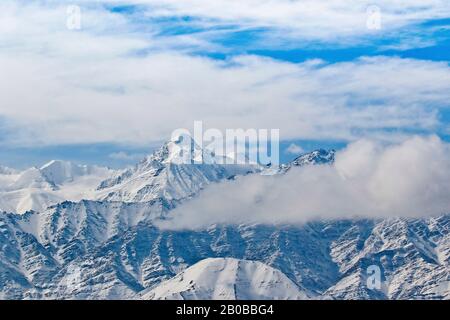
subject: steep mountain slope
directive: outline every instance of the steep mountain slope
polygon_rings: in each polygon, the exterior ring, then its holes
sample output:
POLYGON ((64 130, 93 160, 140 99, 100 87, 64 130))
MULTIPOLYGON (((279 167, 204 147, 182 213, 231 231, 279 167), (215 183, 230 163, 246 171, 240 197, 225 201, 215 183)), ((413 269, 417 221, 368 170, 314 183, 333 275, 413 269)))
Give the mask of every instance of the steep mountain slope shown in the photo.
POLYGON ((152 220, 162 218, 165 207, 155 202, 150 211, 146 204, 131 204, 85 201, 81 203, 65 203, 48 210, 45 214, 29 213, 22 215, 0 214, 0 251, 1 263, 0 292, 4 298, 22 298, 135 299, 137 294, 175 276, 201 260, 214 257, 232 258, 258 261, 279 270, 313 299, 324 295, 336 298, 365 299, 440 299, 449 297, 449 216, 428 219, 354 220, 309 223, 302 226, 266 226, 262 225, 214 226, 204 230, 190 231, 160 230, 152 225, 152 220), (366 283, 368 265, 380 266, 383 286, 380 290, 369 290, 366 283))
POLYGON ((151 300, 197 300, 199 299, 206 300, 303 300, 308 299, 307 293, 303 292, 289 279, 281 272, 260 262, 227 258, 211 258, 200 261, 171 279, 146 292, 141 295, 142 299, 151 300))
POLYGON ((201 150, 192 140, 192 150, 186 150, 186 146, 180 146, 178 141, 169 141, 153 154, 147 157, 132 169, 127 170, 112 178, 104 181, 100 185, 98 199, 100 200, 134 202, 145 202, 160 199, 170 202, 189 198, 196 194, 208 184, 234 178, 237 175, 242 175, 260 171, 259 166, 252 164, 245 164, 229 165, 223 164, 222 158, 217 157, 205 150, 201 150), (197 159, 202 155, 205 163, 194 164, 187 162, 184 157, 188 153, 192 154, 192 159, 197 159))
POLYGON ((312 151, 312 152, 301 155, 292 161, 291 164, 293 166, 316 165, 321 164, 330 164, 334 162, 335 156, 335 150, 329 150, 329 151, 322 149, 317 149, 319 150, 312 151))
POLYGON ((271 165, 265 168, 261 174, 265 175, 284 174, 289 171, 293 167, 300 167, 308 165, 312 165, 333 164, 335 160, 335 150, 329 150, 319 149, 314 151, 300 155, 289 163, 276 166, 271 165))
POLYGON ((376 224, 369 234, 363 235, 360 230, 354 228, 341 236, 331 247, 331 254, 334 261, 338 263, 343 277, 336 285, 328 289, 327 293, 338 298, 355 298, 359 299, 376 298, 405 299, 413 297, 417 299, 450 299, 450 269, 449 260, 450 222, 449 215, 425 220, 386 219, 376 224), (374 264, 381 268, 383 277, 383 285, 380 291, 367 290, 367 267, 374 264), (358 248, 357 241, 364 239, 363 248, 358 248))

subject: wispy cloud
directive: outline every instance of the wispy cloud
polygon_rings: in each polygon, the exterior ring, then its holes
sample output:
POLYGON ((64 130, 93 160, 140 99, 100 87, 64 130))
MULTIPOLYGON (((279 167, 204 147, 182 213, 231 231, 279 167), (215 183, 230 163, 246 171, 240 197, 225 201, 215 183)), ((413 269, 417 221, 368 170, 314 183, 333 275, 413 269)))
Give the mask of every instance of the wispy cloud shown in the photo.
POLYGON ((222 31, 235 32, 241 30, 264 30, 272 41, 283 39, 311 42, 317 41, 350 44, 362 40, 367 36, 377 36, 434 19, 447 18, 450 14, 450 6, 448 2, 442 0, 414 1, 396 1, 380 0, 376 1, 346 0, 321 1, 309 0, 292 1, 288 0, 250 0, 246 1, 232 0, 140 0, 126 1, 119 0, 115 1, 105 1, 111 3, 132 3, 140 5, 146 9, 146 17, 156 19, 177 17, 182 18, 189 17, 189 20, 179 19, 180 26, 189 25, 197 29, 200 27, 212 31, 222 31), (381 30, 375 31, 368 26, 368 20, 374 16, 372 8, 379 9, 381 16, 381 30))
POLYGON ((304 149, 300 146, 294 143, 292 143, 286 148, 285 152, 291 154, 298 155, 304 152, 304 149))
POLYGON ((115 152, 110 154, 109 157, 112 159, 122 161, 136 161, 140 159, 144 158, 145 155, 143 154, 130 154, 126 152, 122 151, 118 151, 120 152, 115 152))

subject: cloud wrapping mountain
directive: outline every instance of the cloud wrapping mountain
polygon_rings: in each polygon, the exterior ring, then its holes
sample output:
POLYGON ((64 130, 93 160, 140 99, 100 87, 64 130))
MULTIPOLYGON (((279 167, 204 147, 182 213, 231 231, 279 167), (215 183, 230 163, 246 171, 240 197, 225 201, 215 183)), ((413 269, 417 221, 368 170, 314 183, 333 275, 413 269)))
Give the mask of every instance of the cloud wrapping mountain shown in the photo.
POLYGON ((396 217, 418 217, 450 213, 450 146, 435 136, 426 138, 416 136, 400 144, 384 145, 368 140, 361 140, 350 145, 344 150, 337 152, 335 162, 329 165, 293 167, 286 174, 270 176, 251 175, 211 186, 200 193, 198 197, 176 208, 171 214, 171 220, 161 222, 160 226, 166 228, 197 228, 216 223, 292 223, 296 224, 314 220, 362 217, 369 218, 396 217))
MULTIPOLYGON (((349 197, 366 193, 356 189, 365 187, 369 196, 372 185, 385 180, 402 196, 415 196, 430 187, 430 177, 445 191, 448 182, 435 174, 436 169, 448 165, 448 146, 436 137, 422 138, 417 137, 400 144, 385 146, 369 141, 360 141, 339 152, 320 150, 298 157, 288 165, 260 170, 230 172, 218 164, 209 165, 179 164, 174 141, 168 142, 133 168, 117 174, 101 183, 100 192, 109 190, 114 199, 82 200, 78 202, 64 201, 39 212, 28 212, 24 214, 0 213, 0 299, 100 299, 181 298, 212 297, 222 293, 228 298, 274 298, 403 299, 448 299, 449 215, 414 218, 407 217, 374 219, 389 212, 383 211, 366 219, 345 219, 351 212, 366 209, 349 197), (382 273, 382 289, 369 290, 366 283, 368 266, 378 265, 382 273), (207 258, 235 258, 240 260, 222 259, 224 268, 209 264, 207 258), (182 282, 185 275, 196 283, 194 292, 189 282, 182 282), (409 178, 410 189, 397 183, 409 178), (299 210, 312 210, 310 215, 298 216, 299 210), (228 290, 235 283, 236 291, 228 290)), ((77 181, 78 174, 87 177, 98 169, 52 161, 40 170, 25 171, 23 182, 29 182, 38 190, 54 187, 65 188, 55 182, 77 181)), ((428 197, 414 199, 411 206, 430 205, 427 201, 439 199, 439 189, 431 188, 428 197)), ((388 197, 383 203, 377 198, 374 205, 405 206, 388 197)), ((5 170, 0 178, 8 180, 24 173, 5 170)), ((443 208, 447 203, 438 201, 432 210, 443 208)))

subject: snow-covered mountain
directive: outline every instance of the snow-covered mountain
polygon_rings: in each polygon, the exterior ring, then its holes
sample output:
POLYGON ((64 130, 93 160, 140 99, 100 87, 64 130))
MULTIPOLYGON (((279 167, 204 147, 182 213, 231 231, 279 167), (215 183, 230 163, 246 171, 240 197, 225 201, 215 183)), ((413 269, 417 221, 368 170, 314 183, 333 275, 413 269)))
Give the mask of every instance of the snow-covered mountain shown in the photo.
POLYGON ((228 179, 232 179, 236 176, 257 172, 261 169, 256 164, 242 164, 230 165, 224 164, 223 158, 214 156, 210 151, 200 149, 192 140, 192 147, 188 150, 177 141, 169 141, 158 150, 140 162, 133 168, 125 171, 110 179, 104 181, 100 184, 98 200, 134 202, 146 202, 158 199, 163 199, 168 202, 178 201, 192 197, 209 184, 228 179), (186 153, 190 153, 193 160, 203 157, 203 163, 194 164, 186 162, 185 157, 186 153))
MULTIPOLYGON (((449 242, 450 216, 425 219, 347 220, 329 222, 313 222, 300 226, 268 226, 262 225, 216 226, 194 231, 173 231, 157 229, 152 223, 153 219, 158 218, 163 207, 157 204, 150 211, 145 203, 133 204, 84 201, 80 203, 63 203, 41 214, 29 213, 24 215, 0 214, 0 293, 2 298, 115 299, 136 299, 141 294, 146 294, 196 263, 208 258, 231 258, 258 261, 281 272, 312 299, 319 299, 325 296, 340 299, 449 299, 449 242), (368 289, 366 282, 370 265, 380 266, 382 289, 368 289)), ((214 283, 201 282, 206 286, 214 287, 214 283)))
POLYGON ((111 170, 103 167, 83 165, 78 165, 71 162, 58 160, 53 160, 41 167, 39 170, 44 178, 55 186, 59 186, 69 182, 72 182, 81 178, 81 177, 92 176, 99 177, 99 178, 111 175, 111 170))
POLYGON ((442 217, 419 220, 391 219, 380 221, 374 225, 369 234, 363 235, 369 230, 364 230, 355 226, 340 236, 338 240, 332 244, 330 253, 334 261, 338 264, 342 278, 333 286, 326 291, 327 294, 339 299, 375 299, 379 298, 400 299, 450 299, 450 220, 448 215, 442 217), (376 265, 380 267, 383 276, 381 290, 367 290, 367 268, 371 265, 376 265))
MULTIPOLYGON (((27 208, 38 209, 24 214, 0 213, 0 299, 136 299, 140 298, 211 297, 221 294, 242 298, 293 298, 297 293, 301 298, 372 299, 450 299, 450 215, 419 219, 397 219, 317 221, 295 226, 281 225, 215 225, 199 230, 167 230, 158 228, 155 222, 168 218, 169 211, 195 196, 210 184, 252 173, 261 173, 259 167, 247 164, 228 166, 216 160, 213 155, 193 145, 194 155, 208 157, 205 164, 189 164, 182 161, 176 141, 171 141, 134 167, 115 175, 108 169, 92 168, 54 161, 38 169, 33 168, 20 172, 10 171, 0 174, 0 207, 19 213, 27 208), (369 289, 367 282, 371 265, 380 268, 382 286, 378 289, 369 289), (200 290, 189 290, 192 280, 200 290), (233 285, 239 290, 226 290, 233 285)), ((334 151, 319 151, 301 156, 285 166, 263 169, 262 175, 271 170, 278 174, 291 174, 289 167, 333 163, 334 151)))
POLYGON ((66 201, 94 200, 120 201, 129 203, 138 202, 148 202, 160 200, 172 205, 179 201, 192 197, 209 184, 219 182, 225 179, 232 179, 238 175, 243 175, 260 171, 259 166, 252 164, 238 164, 234 165, 224 164, 224 157, 215 157, 212 153, 201 149, 193 141, 191 150, 187 150, 177 141, 169 141, 158 150, 141 161, 133 168, 117 172, 103 167, 79 165, 64 161, 54 160, 39 168, 32 168, 19 172, 2 166, 0 173, 0 210, 8 212, 23 213, 29 210, 41 211, 52 205, 66 201), (183 153, 191 151, 194 159, 198 160, 203 156, 204 163, 196 164, 184 163, 183 153))
POLYGON ((281 272, 260 262, 227 258, 210 258, 201 261, 183 271, 173 278, 162 283, 141 295, 142 299, 149 300, 303 300, 308 299, 308 295, 304 292, 281 272))
POLYGON ((94 166, 87 166, 77 165, 70 162, 58 161, 54 160, 39 168, 30 168, 20 172, 11 170, 3 171, 5 173, 0 173, 0 210, 11 212, 23 213, 29 210, 41 211, 45 209, 49 206, 67 200, 77 201, 86 198, 92 198, 96 188, 100 182, 114 174, 112 170, 105 168, 94 166))
POLYGON ((335 150, 331 150, 317 149, 319 150, 312 151, 312 152, 301 155, 292 161, 291 164, 293 166, 316 165, 321 164, 330 164, 334 162, 335 158, 335 150))
POLYGON ((134 202, 148 202, 160 200, 172 206, 181 201, 191 198, 208 185, 239 176, 253 173, 270 174, 287 172, 291 166, 299 166, 313 164, 331 163, 334 159, 334 151, 319 150, 301 156, 288 164, 273 168, 262 168, 255 164, 246 163, 240 164, 228 164, 234 162, 221 156, 216 156, 206 150, 202 150, 192 140, 192 149, 188 150, 177 141, 169 141, 158 150, 141 161, 135 167, 121 171, 114 171, 106 168, 94 166, 78 165, 65 161, 55 160, 51 161, 40 168, 30 168, 21 172, 4 167, 0 172, 0 211, 23 213, 29 210, 41 211, 52 205, 66 201, 78 201, 84 199, 88 200, 134 202), (204 163, 195 164, 185 163, 183 156, 187 151, 192 152, 192 158, 196 160, 203 156, 204 163))
POLYGON ((329 150, 319 149, 308 153, 303 154, 299 156, 290 162, 276 166, 272 165, 267 166, 262 172, 263 175, 286 174, 292 167, 300 167, 310 165, 322 165, 326 164, 330 165, 334 163, 335 159, 335 150, 329 150))

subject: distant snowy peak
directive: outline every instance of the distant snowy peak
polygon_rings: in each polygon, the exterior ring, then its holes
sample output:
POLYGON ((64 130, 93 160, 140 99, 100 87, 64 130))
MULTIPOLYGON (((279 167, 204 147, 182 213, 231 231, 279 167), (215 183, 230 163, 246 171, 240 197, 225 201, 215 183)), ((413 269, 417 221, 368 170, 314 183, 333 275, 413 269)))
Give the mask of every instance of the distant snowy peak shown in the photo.
POLYGON ((188 164, 183 162, 183 158, 186 154, 186 152, 191 152, 198 155, 199 151, 198 145, 194 145, 191 149, 187 150, 187 148, 180 145, 178 141, 169 141, 165 143, 158 149, 151 154, 147 156, 133 167, 126 169, 118 173, 113 177, 102 182, 98 188, 100 190, 109 188, 120 185, 141 175, 145 175, 148 177, 156 177, 165 168, 171 164, 181 165, 182 164, 188 164))
POLYGON ((106 174, 110 170, 106 168, 96 166, 80 165, 75 164, 71 162, 58 160, 53 160, 43 166, 39 169, 43 176, 51 183, 55 185, 59 185, 63 184, 67 182, 71 182, 80 177, 90 175, 102 175, 106 174))
MULTIPOLYGON (((141 163, 141 165, 154 165, 155 163, 184 165, 189 164, 218 164, 233 163, 237 160, 233 157, 220 155, 215 155, 213 151, 206 148, 203 148, 189 136, 184 136, 177 139, 171 140, 163 144, 161 148, 145 158, 141 163), (227 160, 231 162, 224 162, 227 160)), ((239 164, 247 164, 245 162, 239 164)))
POLYGON ((65 200, 78 201, 82 199, 88 199, 95 198, 94 194, 95 190, 100 183, 114 174, 114 171, 107 168, 92 166, 78 165, 68 162, 54 160, 39 168, 33 167, 17 173, 7 175, 5 174, 0 175, 0 210, 18 213, 23 213, 29 210, 41 211, 52 205, 56 204, 65 200))
POLYGON ((210 258, 201 261, 190 267, 173 278, 162 283, 156 287, 142 294, 142 299, 151 300, 273 300, 308 299, 308 295, 289 279, 280 271, 260 262, 230 258, 210 258))
POLYGON ((309 165, 333 164, 335 160, 335 150, 331 149, 331 150, 318 149, 318 150, 313 151, 299 156, 292 161, 288 163, 277 166, 267 166, 264 170, 262 174, 265 175, 282 174, 287 172, 293 167, 301 167, 309 165))
POLYGON ((330 164, 334 163, 335 157, 335 150, 332 150, 334 149, 328 151, 323 149, 319 149, 312 152, 305 154, 302 155, 293 160, 291 163, 292 166, 302 166, 311 164, 315 165, 322 164, 330 164))
POLYGON ((10 190, 16 190, 28 188, 39 189, 43 189, 50 190, 55 188, 55 184, 51 181, 46 178, 38 168, 33 167, 25 170, 20 173, 17 178, 8 188, 10 190))

